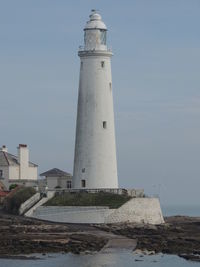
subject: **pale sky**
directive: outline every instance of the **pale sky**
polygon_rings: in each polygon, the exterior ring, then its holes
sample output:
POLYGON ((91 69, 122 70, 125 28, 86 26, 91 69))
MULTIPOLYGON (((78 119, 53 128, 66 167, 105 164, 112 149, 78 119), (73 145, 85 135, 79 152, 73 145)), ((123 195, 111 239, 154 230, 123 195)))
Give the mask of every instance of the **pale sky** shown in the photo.
POLYGON ((55 167, 72 173, 73 165, 79 72, 79 59, 77 55, 78 47, 83 44, 83 29, 92 8, 99 10, 108 28, 108 45, 113 49, 112 69, 117 150, 119 181, 121 187, 138 188, 144 188, 147 194, 160 194, 161 204, 195 204, 200 203, 200 44, 200 0, 103 0, 99 1, 93 0, 0 0, 0 145, 7 145, 10 153, 16 154, 16 148, 19 143, 28 143, 30 150, 30 160, 39 165, 39 173, 55 167))

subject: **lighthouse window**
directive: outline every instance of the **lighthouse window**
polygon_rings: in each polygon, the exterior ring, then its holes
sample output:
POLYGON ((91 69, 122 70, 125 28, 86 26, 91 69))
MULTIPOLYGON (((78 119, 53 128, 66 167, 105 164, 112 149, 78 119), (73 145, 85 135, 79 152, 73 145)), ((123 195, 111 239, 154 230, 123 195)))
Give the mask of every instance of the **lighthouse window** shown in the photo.
POLYGON ((81 70, 83 67, 83 62, 81 62, 81 70))
POLYGON ((105 62, 103 61, 101 61, 101 67, 104 68, 105 64, 105 62))
POLYGON ((110 81, 109 85, 110 91, 112 88, 112 83, 110 81))
POLYGON ((102 45, 106 45, 106 30, 101 29, 100 32, 100 37, 101 43, 102 45))
POLYGON ((81 185, 83 188, 86 187, 86 181, 85 180, 81 180, 81 185))
POLYGON ((107 127, 107 122, 105 121, 103 121, 103 128, 106 129, 107 127))

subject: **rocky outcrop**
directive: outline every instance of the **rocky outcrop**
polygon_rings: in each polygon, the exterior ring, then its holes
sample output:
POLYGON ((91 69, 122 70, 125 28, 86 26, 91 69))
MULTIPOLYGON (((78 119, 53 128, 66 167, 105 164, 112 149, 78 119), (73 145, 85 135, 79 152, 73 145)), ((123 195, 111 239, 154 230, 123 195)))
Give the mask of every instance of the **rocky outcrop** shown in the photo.
POLYGON ((27 254, 34 253, 57 252, 71 252, 77 254, 86 251, 99 251, 107 242, 107 238, 105 237, 90 233, 93 228, 88 226, 81 226, 65 225, 47 222, 43 222, 38 220, 25 218, 25 217, 2 214, 1 212, 0 217, 0 232, 1 236, 0 241, 0 257, 8 255, 27 254))
POLYGON ((165 224, 158 225, 154 225, 131 223, 119 224, 101 225, 97 226, 102 230, 103 230, 128 237, 128 238, 137 239, 137 250, 144 254, 148 255, 148 252, 155 253, 159 253, 174 254, 184 258, 190 260, 200 261, 200 218, 180 216, 171 217, 165 218, 165 224))
POLYGON ((151 255, 157 253, 175 254, 188 260, 196 261, 200 261, 200 218, 184 217, 178 216, 165 218, 166 224, 154 225, 139 223, 123 223, 103 225, 103 224, 96 225, 70 224, 65 224, 41 221, 36 219, 4 214, 0 212, 0 257, 8 257, 12 255, 53 252, 70 252, 78 254, 82 252, 88 252, 106 250, 117 247, 129 249, 136 249, 134 253, 147 255, 151 255))

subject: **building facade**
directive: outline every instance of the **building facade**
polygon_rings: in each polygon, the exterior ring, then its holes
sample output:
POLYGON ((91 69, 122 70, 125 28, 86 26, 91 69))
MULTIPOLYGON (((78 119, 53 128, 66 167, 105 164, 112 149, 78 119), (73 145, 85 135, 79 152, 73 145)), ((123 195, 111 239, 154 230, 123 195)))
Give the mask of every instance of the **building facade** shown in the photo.
POLYGON ((67 189, 71 189, 72 185, 72 175, 69 173, 68 173, 56 168, 50 170, 40 174, 41 177, 45 177, 46 181, 46 186, 51 190, 58 188, 67 189))
POLYGON ((32 186, 36 185, 38 177, 38 166, 35 164, 29 161, 29 150, 27 146, 28 145, 20 144, 18 147, 18 155, 16 156, 9 153, 5 145, 0 150, 0 179, 7 189, 8 189, 10 184, 14 184, 14 183, 27 186, 32 186))
POLYGON ((80 71, 79 90, 77 116, 75 154, 74 162, 73 183, 73 187, 78 189, 83 188, 118 188, 117 166, 115 137, 113 104, 111 66, 111 59, 112 53, 107 47, 106 41, 107 29, 99 14, 94 10, 92 10, 92 14, 84 29, 84 47, 79 50, 78 54, 80 58, 80 71))

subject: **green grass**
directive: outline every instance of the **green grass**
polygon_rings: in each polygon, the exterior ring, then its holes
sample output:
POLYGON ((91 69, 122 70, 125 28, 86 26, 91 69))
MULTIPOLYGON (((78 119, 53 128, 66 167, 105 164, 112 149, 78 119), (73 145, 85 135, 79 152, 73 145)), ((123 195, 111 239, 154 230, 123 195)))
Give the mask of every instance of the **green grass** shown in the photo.
POLYGON ((77 193, 62 193, 61 195, 57 195, 48 201, 45 205, 48 206, 107 206, 107 207, 115 209, 119 207, 131 199, 131 197, 124 195, 120 195, 109 193, 104 192, 94 193, 81 192, 77 193))

